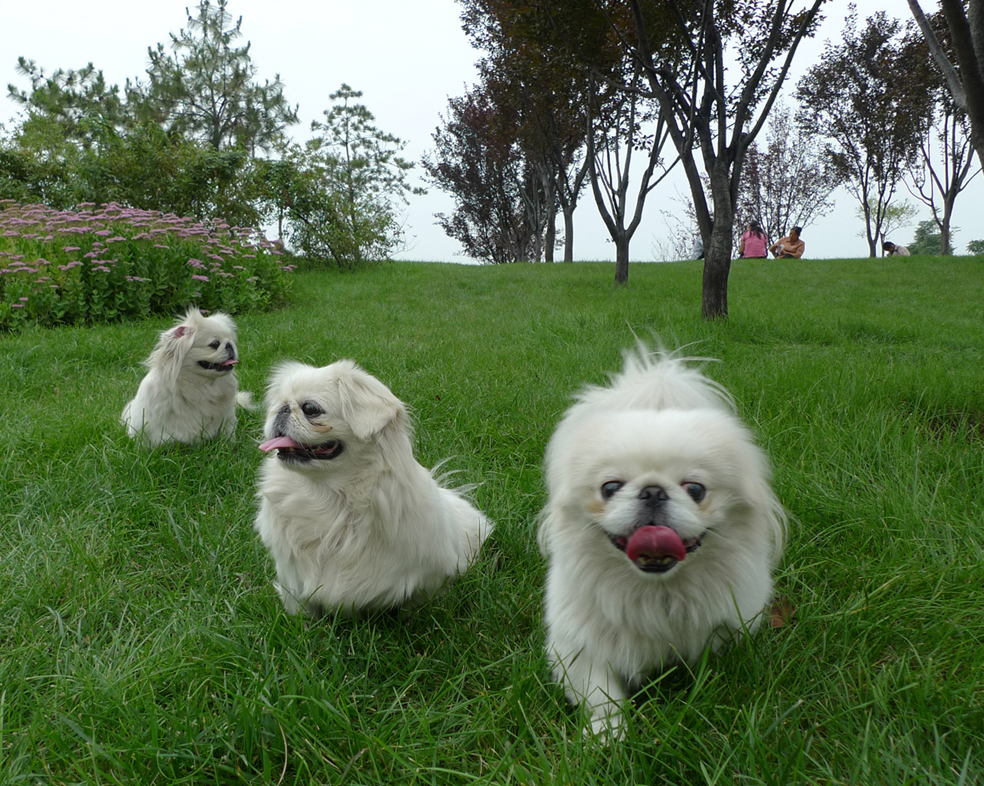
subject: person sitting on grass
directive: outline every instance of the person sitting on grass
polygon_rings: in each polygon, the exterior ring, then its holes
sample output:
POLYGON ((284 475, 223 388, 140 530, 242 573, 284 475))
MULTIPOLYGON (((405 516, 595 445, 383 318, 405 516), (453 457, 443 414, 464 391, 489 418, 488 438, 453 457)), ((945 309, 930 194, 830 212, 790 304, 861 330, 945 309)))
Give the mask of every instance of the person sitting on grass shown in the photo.
POLYGON ((788 236, 782 238, 771 246, 770 250, 776 258, 789 259, 800 259, 805 251, 805 243, 800 239, 801 227, 793 227, 788 236))
POLYGON ((768 242, 766 236, 758 222, 752 220, 748 225, 746 232, 742 235, 739 245, 739 258, 766 258, 768 242))
POLYGON ((895 244, 892 242, 887 240, 883 242, 883 254, 886 256, 902 256, 909 257, 910 253, 907 247, 895 244))

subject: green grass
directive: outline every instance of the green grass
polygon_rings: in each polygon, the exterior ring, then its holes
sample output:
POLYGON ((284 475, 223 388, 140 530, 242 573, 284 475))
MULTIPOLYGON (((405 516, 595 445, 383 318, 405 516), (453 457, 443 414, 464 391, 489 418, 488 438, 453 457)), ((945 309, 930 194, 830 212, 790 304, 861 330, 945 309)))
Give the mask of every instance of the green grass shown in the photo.
POLYGON ((84 328, 32 329, 0 337, 0 768, 2 784, 447 784, 973 784, 984 774, 984 259, 736 262, 731 274, 730 320, 708 324, 699 319, 701 270, 696 263, 632 266, 627 287, 614 287, 612 265, 465 267, 402 263, 351 274, 298 274, 288 310, 240 316, 241 386, 261 394, 272 364, 288 357, 319 364, 350 356, 386 382, 413 409, 419 460, 430 466, 445 458, 498 527, 477 565, 443 598, 414 614, 306 625, 284 614, 270 585, 274 567, 252 530, 261 415, 242 415, 236 441, 146 452, 126 438, 117 417, 140 380, 141 363, 167 319, 84 328), (544 567, 534 543, 535 517, 543 501, 542 449, 572 392, 620 367, 620 351, 653 332, 695 354, 722 359, 707 370, 734 393, 743 415, 774 460, 777 492, 792 514, 791 538, 777 581, 797 610, 793 623, 654 681, 628 715, 627 739, 607 749, 580 735, 580 718, 550 681, 542 649, 541 604, 544 567))

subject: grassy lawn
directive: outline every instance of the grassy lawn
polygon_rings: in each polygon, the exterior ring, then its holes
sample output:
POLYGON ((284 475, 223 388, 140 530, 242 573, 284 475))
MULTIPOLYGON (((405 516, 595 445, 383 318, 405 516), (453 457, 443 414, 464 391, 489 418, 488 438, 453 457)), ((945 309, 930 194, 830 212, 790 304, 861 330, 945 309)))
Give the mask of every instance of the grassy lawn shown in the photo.
POLYGON ((795 784, 972 784, 984 780, 984 260, 911 260, 739 261, 732 267, 729 321, 701 322, 699 264, 632 265, 628 286, 615 288, 612 265, 466 267, 405 262, 351 274, 299 274, 287 310, 239 317, 240 385, 260 397, 272 364, 289 357, 320 365, 349 356, 386 382, 412 408, 421 463, 447 462, 498 526, 478 563, 444 598, 411 615, 309 624, 285 615, 270 585, 274 568, 252 529, 261 414, 242 414, 236 441, 148 452, 127 439, 117 417, 138 386, 144 359, 167 319, 87 328, 35 329, 0 336, 0 784, 795 784), (617 369, 634 333, 719 359, 707 372, 728 387, 774 462, 776 491, 791 513, 791 537, 777 583, 797 609, 792 623, 653 682, 627 716, 627 739, 607 749, 581 735, 579 718, 548 678, 541 631, 543 564, 533 539, 543 495, 541 464, 544 445, 574 390, 617 369))

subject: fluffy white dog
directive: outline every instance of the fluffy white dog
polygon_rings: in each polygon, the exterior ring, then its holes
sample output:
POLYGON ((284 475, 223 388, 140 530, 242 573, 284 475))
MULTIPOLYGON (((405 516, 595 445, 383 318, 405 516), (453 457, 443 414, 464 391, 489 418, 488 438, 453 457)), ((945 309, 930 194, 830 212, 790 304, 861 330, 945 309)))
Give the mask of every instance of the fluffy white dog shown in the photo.
POLYGON ((313 618, 336 611, 349 615, 419 603, 439 592, 474 559, 494 525, 458 493, 443 487, 414 459, 406 407, 383 383, 346 359, 321 368, 290 361, 276 368, 266 395, 265 441, 259 449, 272 454, 264 461, 260 474, 256 530, 275 560, 278 591, 288 613, 303 611, 313 618))
POLYGON ((540 546, 549 561, 545 602, 546 646, 555 679, 563 684, 570 702, 588 708, 595 733, 619 735, 622 702, 647 676, 675 661, 694 662, 708 645, 714 648, 744 631, 754 632, 772 595, 771 571, 782 550, 786 516, 769 485, 770 469, 766 458, 737 418, 729 394, 673 354, 652 354, 641 345, 638 354, 627 354, 624 370, 606 387, 588 387, 566 413, 548 444, 545 463, 548 501, 541 515, 540 546))
POLYGON ((195 307, 189 307, 184 318, 174 327, 161 333, 155 348, 144 364, 150 369, 140 384, 136 396, 124 408, 121 419, 131 437, 141 439, 152 446, 171 441, 194 444, 201 440, 234 433, 236 425, 236 404, 249 408, 252 402, 248 393, 236 393, 239 385, 233 368, 238 362, 235 324, 227 314, 219 313, 206 317, 195 307))

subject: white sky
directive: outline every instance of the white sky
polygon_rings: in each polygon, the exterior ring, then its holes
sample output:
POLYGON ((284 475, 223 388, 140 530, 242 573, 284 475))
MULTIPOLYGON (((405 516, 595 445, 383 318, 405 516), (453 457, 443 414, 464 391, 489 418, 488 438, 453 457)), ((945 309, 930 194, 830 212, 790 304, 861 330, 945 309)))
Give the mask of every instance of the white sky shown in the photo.
MULTIPOLYGON (((251 55, 261 81, 280 74, 288 101, 299 106, 301 123, 290 130, 298 142, 308 136, 310 123, 331 105, 328 98, 343 82, 364 93, 362 101, 375 116, 378 127, 408 142, 403 155, 414 162, 433 146, 432 135, 446 109, 448 98, 462 95, 476 80, 475 62, 481 54, 470 47, 460 26, 460 7, 452 0, 280 0, 276 3, 253 0, 228 0, 231 14, 243 17, 243 37, 252 42, 251 55)), ((77 69, 90 62, 103 71, 108 82, 122 85, 128 77, 143 77, 148 61, 146 47, 170 41, 168 35, 186 25, 186 6, 195 6, 198 0, 166 0, 135 4, 130 0, 101 0, 83 5, 75 0, 49 0, 41 6, 9 2, 3 13, 5 33, 0 39, 0 121, 9 124, 18 109, 6 96, 8 82, 26 89, 28 81, 14 72, 18 55, 33 59, 49 73, 57 68, 77 69)), ((835 211, 803 230, 809 258, 867 257, 862 221, 855 216, 856 203, 846 192, 837 191, 835 211)), ((458 245, 434 223, 433 214, 453 209, 451 198, 430 187, 427 197, 412 197, 406 220, 411 246, 400 258, 465 262, 458 245)), ((683 180, 662 185, 647 200, 643 221, 632 241, 630 255, 633 260, 652 260, 655 243, 668 231, 660 209, 680 212, 676 198, 688 191, 683 180)), ((614 251, 588 190, 576 212, 575 258, 592 260, 614 260, 614 251)), ((958 197, 953 225, 959 229, 954 242, 964 252, 967 241, 984 237, 984 179, 980 176, 958 197)), ((822 50, 824 39, 839 39, 849 0, 833 0, 826 7, 826 20, 817 39, 801 46, 786 93, 822 50)), ((909 16, 902 0, 857 0, 861 20, 880 9, 905 20, 909 16)), ((929 218, 929 209, 917 203, 920 211, 915 223, 893 234, 897 243, 910 241, 917 221, 929 218)), ((900 197, 916 203, 903 189, 900 197)), ((419 163, 414 178, 420 180, 419 163)))

